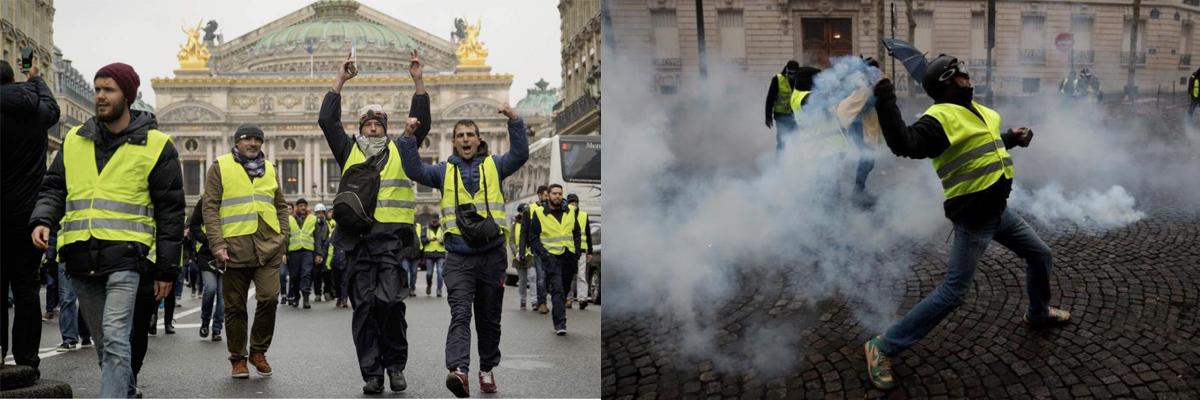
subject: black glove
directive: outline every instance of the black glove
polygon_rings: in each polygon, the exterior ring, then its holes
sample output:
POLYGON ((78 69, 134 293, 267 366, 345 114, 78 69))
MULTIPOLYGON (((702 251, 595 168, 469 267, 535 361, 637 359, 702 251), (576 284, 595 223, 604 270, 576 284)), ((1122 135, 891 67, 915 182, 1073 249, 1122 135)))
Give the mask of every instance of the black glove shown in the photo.
POLYGON ((887 78, 883 78, 875 85, 874 90, 875 97, 878 98, 884 97, 885 95, 893 97, 895 96, 895 88, 893 83, 887 78))

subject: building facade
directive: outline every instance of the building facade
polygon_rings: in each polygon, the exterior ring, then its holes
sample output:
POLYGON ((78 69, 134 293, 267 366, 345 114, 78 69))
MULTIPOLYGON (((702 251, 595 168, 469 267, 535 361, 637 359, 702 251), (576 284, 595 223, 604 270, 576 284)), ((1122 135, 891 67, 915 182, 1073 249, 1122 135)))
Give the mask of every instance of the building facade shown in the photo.
MULTIPOLYGON (((1182 90, 1180 79, 1194 72, 1200 64, 1191 62, 1198 49, 1196 21, 1200 20, 1200 1, 1142 1, 1138 24, 1133 24, 1133 2, 1049 0, 1045 1, 1000 1, 996 3, 996 39, 993 51, 993 87, 998 95, 1026 95, 1055 92, 1068 71, 1086 67, 1100 79, 1104 93, 1122 93, 1130 60, 1135 62, 1135 84, 1143 94, 1159 88, 1182 90), (1073 35, 1073 51, 1059 51, 1055 41, 1062 32, 1073 35), (1130 52, 1131 27, 1137 25, 1137 52, 1130 52)), ((793 59, 807 65, 828 66, 830 56, 863 55, 878 57, 880 36, 891 37, 895 19, 895 37, 909 41, 931 56, 944 52, 969 61, 977 84, 982 84, 986 60, 986 2, 981 0, 913 0, 911 13, 903 1, 847 0, 703 0, 702 9, 707 65, 725 64, 765 79, 793 59), (909 35, 909 13, 915 25, 909 35)), ((608 0, 616 51, 637 62, 652 66, 655 84, 662 93, 674 93, 678 86, 699 77, 699 40, 696 1, 675 0, 608 0)), ((883 68, 890 75, 890 59, 883 68)))
POLYGON ((568 135, 600 135, 600 105, 599 101, 600 75, 601 17, 600 0, 560 0, 558 7, 561 15, 562 71, 562 101, 555 109, 554 121, 557 134, 568 135))
POLYGON ((51 87, 60 109, 60 118, 57 124, 50 129, 48 151, 51 156, 47 160, 48 164, 52 160, 54 153, 61 148, 62 139, 69 130, 77 126, 81 125, 94 115, 95 104, 93 86, 91 81, 83 76, 72 64, 71 60, 63 58, 62 51, 55 46, 54 51, 54 70, 56 84, 51 87))
MULTIPOLYGON (((202 192, 205 169, 219 156, 232 150, 232 132, 242 123, 258 123, 266 133, 265 152, 281 176, 283 193, 291 201, 304 197, 310 204, 330 203, 336 193, 341 172, 316 121, 321 102, 334 83, 337 69, 353 47, 360 73, 342 89, 342 120, 349 134, 358 132, 358 109, 369 104, 381 104, 389 115, 388 135, 399 135, 415 88, 407 72, 409 49, 418 49, 423 62, 426 88, 431 98, 432 124, 430 133, 419 149, 424 162, 435 163, 452 155, 451 132, 456 120, 474 119, 493 153, 505 152, 509 147, 505 117, 496 111, 508 100, 513 75, 492 73, 478 53, 461 53, 465 39, 454 41, 441 38, 354 1, 318 1, 232 40, 204 44, 210 57, 202 64, 206 67, 175 70, 175 77, 151 79, 157 97, 159 128, 173 136, 183 166, 185 194, 193 205, 202 192)), ((438 195, 433 189, 417 185, 418 215, 436 213, 438 195)), ((181 65, 195 57, 179 53, 181 65)))
POLYGON ((531 141, 551 136, 556 133, 553 117, 555 105, 559 103, 559 90, 555 88, 550 88, 548 82, 541 78, 532 89, 528 87, 526 96, 518 101, 514 109, 524 120, 530 132, 531 141))
POLYGON ((35 59, 43 78, 51 88, 55 88, 54 64, 53 19, 55 11, 53 0, 31 0, 9 1, 0 1, 0 50, 3 54, 3 59, 13 65, 16 81, 24 81, 24 76, 20 73, 17 61, 20 57, 22 48, 27 47, 32 48, 35 59))

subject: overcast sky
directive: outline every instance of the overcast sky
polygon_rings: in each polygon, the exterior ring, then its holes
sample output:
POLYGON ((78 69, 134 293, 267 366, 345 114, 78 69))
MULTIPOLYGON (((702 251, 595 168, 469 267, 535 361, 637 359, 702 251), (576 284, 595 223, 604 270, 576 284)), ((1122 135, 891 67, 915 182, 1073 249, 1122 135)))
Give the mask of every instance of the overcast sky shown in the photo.
MULTIPOLYGON (((218 30, 227 42, 310 4, 313 0, 283 0, 261 1, 239 0, 130 0, 126 1, 58 0, 55 4, 54 43, 89 82, 99 67, 118 60, 132 65, 141 77, 141 91, 145 101, 155 105, 150 79, 154 77, 170 77, 178 66, 176 53, 187 38, 180 28, 201 21, 216 20, 220 26, 218 30)), ((488 1, 480 0, 406 0, 402 1, 358 0, 366 5, 442 38, 449 39, 455 17, 466 17, 470 22, 482 18, 480 38, 490 52, 487 61, 494 73, 514 74, 509 100, 515 105, 539 79, 544 78, 553 87, 561 86, 560 63, 560 17, 555 0, 488 1)))

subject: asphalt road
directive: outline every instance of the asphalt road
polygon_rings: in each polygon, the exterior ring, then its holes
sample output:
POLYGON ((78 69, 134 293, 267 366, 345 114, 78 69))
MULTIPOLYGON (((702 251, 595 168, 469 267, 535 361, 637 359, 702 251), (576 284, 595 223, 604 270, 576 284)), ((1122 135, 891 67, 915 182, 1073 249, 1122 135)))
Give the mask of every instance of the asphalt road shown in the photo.
MULTIPOLYGON (((267 354, 274 371, 273 377, 262 378, 252 371, 250 380, 231 379, 225 342, 214 342, 199 337, 199 302, 186 289, 176 315, 176 335, 165 335, 160 323, 158 335, 150 337, 148 353, 138 381, 146 397, 181 398, 253 398, 257 397, 324 398, 364 397, 351 335, 351 309, 334 309, 333 302, 313 303, 313 309, 280 307, 273 343, 267 354)), ((495 370, 499 392, 485 397, 600 398, 600 307, 592 305, 585 310, 568 310, 568 336, 554 336, 549 315, 519 310, 515 286, 505 290, 501 345, 502 362, 495 370)), ((444 345, 450 314, 445 299, 424 295, 423 271, 419 279, 418 296, 407 300, 409 358, 406 373, 409 389, 400 393, 385 392, 377 397, 445 398, 454 396, 445 388, 444 345)), ((99 371, 94 348, 58 353, 53 349, 62 341, 55 321, 42 323, 41 372, 43 377, 68 382, 73 388, 75 397, 93 398, 99 395, 99 371)), ((480 396, 476 374, 478 367, 476 347, 472 344, 471 396, 480 396)))

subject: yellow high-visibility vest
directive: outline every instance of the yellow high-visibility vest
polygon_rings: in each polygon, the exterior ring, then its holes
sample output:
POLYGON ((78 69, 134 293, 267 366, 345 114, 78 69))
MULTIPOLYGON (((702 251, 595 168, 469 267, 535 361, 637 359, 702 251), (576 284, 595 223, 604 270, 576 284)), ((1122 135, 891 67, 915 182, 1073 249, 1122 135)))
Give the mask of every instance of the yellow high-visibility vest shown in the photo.
MULTIPOLYGON (((520 222, 513 223, 512 238, 513 247, 514 251, 519 251, 521 238, 522 226, 523 224, 520 222)), ((533 255, 532 251, 530 247, 526 245, 525 250, 525 256, 528 257, 533 255)))
POLYGON ((1013 162, 999 134, 1001 119, 998 113, 976 102, 972 103, 983 119, 968 109, 958 105, 947 103, 934 104, 924 113, 937 119, 945 132, 950 145, 942 154, 932 159, 932 165, 942 183, 944 194, 947 199, 984 190, 999 180, 1001 176, 1012 179, 1014 175, 1013 162))
POLYGON ((302 226, 299 226, 294 216, 289 215, 289 224, 290 228, 288 244, 288 251, 307 250, 311 251, 315 249, 314 234, 316 223, 316 219, 312 214, 308 214, 305 219, 302 226))
POLYGON ((794 116, 798 117, 801 111, 804 98, 811 92, 807 91, 801 91, 797 90, 792 92, 789 105, 792 111, 794 116))
POLYGON ((586 238, 586 234, 590 228, 587 223, 588 219, 588 214, 584 211, 580 209, 577 209, 577 218, 581 236, 580 245, 581 250, 580 253, 581 254, 589 250, 588 245, 586 238))
POLYGON ((425 228, 424 232, 430 239, 429 243, 424 246, 424 251, 428 253, 444 253, 446 250, 442 242, 445 229, 440 226, 435 229, 425 228))
POLYGON ((64 170, 67 191, 64 212, 56 243, 57 249, 69 244, 94 238, 113 241, 137 242, 152 248, 155 242, 156 223, 153 217, 153 206, 149 193, 149 175, 166 145, 172 138, 157 129, 149 129, 145 144, 124 143, 115 151, 101 172, 97 168, 95 153, 95 141, 78 134, 79 126, 68 131, 62 146, 64 170))
POLYGON ((793 90, 791 87, 787 77, 782 74, 777 74, 776 80, 778 92, 773 109, 774 112, 783 114, 792 113, 794 108, 790 106, 790 100, 793 95, 793 90))
POLYGON ((461 232, 457 226, 455 208, 455 194, 457 190, 459 204, 474 204, 478 214, 486 217, 490 208, 490 214, 503 233, 507 234, 508 224, 504 207, 505 201, 501 191, 499 173, 493 158, 489 154, 478 167, 481 178, 480 184, 474 196, 468 193, 462 181, 462 175, 458 167, 450 162, 446 164, 445 173, 440 204, 441 212, 440 222, 447 233, 461 236, 461 232))
POLYGON ((281 232, 274 200, 278 189, 278 183, 274 166, 270 161, 265 161, 265 171, 263 176, 251 180, 244 167, 235 160, 232 154, 226 154, 217 158, 219 171, 221 175, 222 193, 221 204, 219 209, 221 236, 227 238, 249 235, 257 232, 260 218, 275 233, 281 232))
MULTIPOLYGON (((373 216, 376 221, 387 223, 414 223, 414 216, 415 196, 412 182, 404 172, 398 150, 393 141, 389 141, 387 146, 389 153, 387 159, 380 172, 380 184, 376 206, 373 216)), ((349 156, 343 168, 343 174, 352 166, 366 161, 365 154, 359 149, 357 145, 353 145, 349 156)))
POLYGON ((546 213, 546 208, 539 208, 536 213, 541 230, 539 237, 543 245, 551 255, 560 255, 568 251, 575 253, 573 231, 577 226, 576 213, 574 207, 568 207, 563 213, 561 219, 556 219, 546 213))

